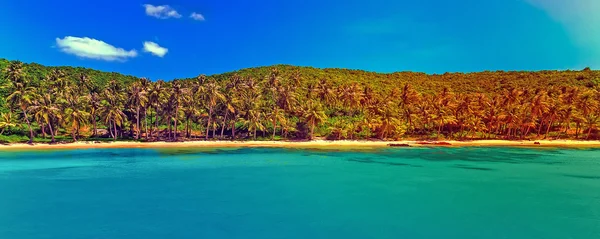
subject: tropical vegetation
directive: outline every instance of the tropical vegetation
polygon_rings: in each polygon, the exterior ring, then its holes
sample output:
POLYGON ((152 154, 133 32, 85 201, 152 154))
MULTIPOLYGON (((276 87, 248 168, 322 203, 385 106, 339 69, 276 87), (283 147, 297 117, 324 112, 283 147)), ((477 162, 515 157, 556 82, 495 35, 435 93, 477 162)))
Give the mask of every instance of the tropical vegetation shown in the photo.
POLYGON ((386 74, 344 69, 323 69, 282 65, 244 69, 229 73, 166 81, 141 78, 83 68, 63 67, 50 67, 0 59, 0 142, 45 142, 91 140, 133 140, 156 141, 209 140, 233 140, 256 139, 261 140, 340 139, 372 139, 387 140, 410 139, 578 139, 583 140, 600 139, 600 72, 587 69, 579 71, 565 71, 450 73, 436 75, 408 72, 386 74))

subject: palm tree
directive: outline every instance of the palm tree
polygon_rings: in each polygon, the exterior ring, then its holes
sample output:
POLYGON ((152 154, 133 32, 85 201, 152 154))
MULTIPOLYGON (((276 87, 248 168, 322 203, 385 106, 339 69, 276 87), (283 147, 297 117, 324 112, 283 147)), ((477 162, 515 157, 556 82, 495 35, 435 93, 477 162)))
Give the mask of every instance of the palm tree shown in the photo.
POLYGON ((247 112, 249 118, 243 121, 244 126, 248 129, 248 132, 253 132, 253 139, 256 140, 257 136, 257 130, 265 131, 264 130, 265 128, 261 121, 261 116, 262 118, 261 112, 256 109, 252 109, 247 112))
POLYGON ((23 113, 23 117, 28 126, 30 134, 29 144, 33 143, 34 134, 27 112, 28 107, 32 104, 35 97, 35 88, 29 86, 29 82, 23 75, 22 63, 17 61, 11 63, 6 69, 6 73, 8 77, 9 83, 8 87, 11 93, 7 96, 6 101, 10 104, 11 108, 19 107, 23 113))
MULTIPOLYGON (((165 94, 164 91, 164 81, 160 80, 150 84, 149 89, 147 95, 148 102, 147 102, 150 108, 150 112, 154 109, 155 114, 160 107, 159 104, 160 104, 162 99, 164 99, 165 94)), ((156 125, 156 128, 158 128, 158 122, 159 122, 156 118, 154 124, 153 123, 153 117, 151 113, 150 117, 150 124, 151 126, 150 133, 149 137, 152 137, 153 130, 152 125, 156 125)))
POLYGON ((105 123, 112 135, 114 140, 116 140, 118 136, 117 126, 122 127, 126 117, 125 113, 122 111, 123 107, 123 96, 122 94, 123 90, 121 84, 114 80, 108 81, 108 83, 103 93, 104 100, 102 100, 101 105, 101 113, 104 117, 105 123))
POLYGON ((220 101, 224 101, 226 99, 220 91, 220 87, 216 82, 212 81, 207 84, 206 89, 205 95, 207 100, 208 106, 208 119, 207 123, 205 139, 208 140, 210 126, 214 108, 220 101))
POLYGON ((403 114, 405 118, 408 125, 408 131, 411 132, 413 131, 413 124, 412 120, 413 108, 413 104, 418 101, 419 101, 419 96, 417 92, 413 89, 412 85, 408 84, 405 84, 402 90, 399 100, 399 105, 403 112, 403 114))
POLYGON ((93 128, 92 138, 97 136, 97 116, 101 101, 100 98, 99 94, 95 92, 90 92, 87 98, 88 98, 89 102, 89 108, 90 110, 89 114, 92 122, 93 128))
POLYGON ((320 100, 325 103, 331 105, 335 104, 337 100, 335 91, 333 89, 327 80, 323 79, 321 79, 318 84, 317 87, 317 94, 320 100))
POLYGON ((60 110, 56 103, 54 103, 53 98, 50 93, 46 93, 40 96, 37 96, 38 99, 34 101, 32 105, 28 107, 28 110, 32 112, 35 118, 47 125, 48 125, 50 131, 51 137, 51 143, 55 143, 55 132, 52 126, 52 121, 56 118, 60 118, 60 110))
POLYGON ((598 103, 595 97, 595 92, 588 90, 582 94, 579 100, 578 104, 578 108, 581 114, 580 115, 588 129, 586 140, 590 138, 591 132, 592 130, 598 122, 600 116, 600 112, 598 112, 598 103))
POLYGON ((65 110, 66 122, 67 122, 71 125, 71 129, 72 137, 74 141, 77 141, 77 133, 81 127, 81 126, 86 124, 88 119, 91 115, 89 113, 79 108, 75 107, 70 107, 65 110))
POLYGON ((107 125, 108 126, 112 136, 114 140, 116 140, 118 136, 117 130, 117 126, 121 127, 126 117, 126 116, 118 105, 113 105, 109 103, 107 102, 109 101, 103 101, 102 104, 102 110, 104 117, 106 126, 107 125), (111 127, 112 125, 112 130, 110 129, 111 127))
POLYGON ((382 104, 375 116, 378 122, 379 128, 380 139, 384 140, 388 137, 389 133, 395 131, 397 127, 401 126, 396 109, 394 106, 394 102, 390 101, 382 104))
POLYGON ((270 118, 273 126, 272 141, 273 139, 274 141, 277 130, 277 126, 278 122, 286 121, 285 120, 285 116, 283 111, 282 111, 277 107, 275 107, 274 111, 273 111, 268 114, 268 118, 270 118))
POLYGON ((141 82, 135 82, 130 86, 129 91, 129 102, 131 106, 135 107, 136 117, 136 130, 137 132, 135 138, 139 139, 141 134, 140 117, 140 112, 141 108, 145 108, 148 102, 147 93, 143 87, 141 82))
POLYGON ((184 97, 182 110, 186 121, 185 134, 187 139, 191 137, 190 126, 190 124, 191 120, 199 115, 200 115, 200 111, 198 109, 194 104, 194 102, 193 97, 184 97))
MULTIPOLYGON (((174 124, 174 134, 173 138, 176 142, 177 140, 178 122, 181 103, 183 99, 184 94, 186 93, 186 89, 183 87, 183 83, 179 80, 176 80, 172 82, 171 87, 171 96, 169 100, 169 102, 174 110, 174 112, 172 112, 171 119, 173 120, 174 124)), ((170 126, 170 121, 169 124, 170 126)))
POLYGON ((86 110, 86 106, 88 102, 88 98, 86 95, 80 96, 75 92, 65 93, 63 101, 64 115, 65 124, 70 126, 70 128, 73 140, 76 141, 79 133, 80 128, 85 125, 88 121, 91 114, 86 110))
POLYGON ((2 135, 5 131, 6 129, 11 127, 15 127, 17 125, 14 123, 14 118, 11 112, 3 112, 5 113, 0 113, 0 129, 3 129, 0 131, 0 135, 2 135))
POLYGON ((305 106, 303 112, 303 117, 308 123, 310 127, 310 140, 314 139, 314 127, 327 119, 327 116, 323 110, 320 102, 313 100, 309 100, 305 106))

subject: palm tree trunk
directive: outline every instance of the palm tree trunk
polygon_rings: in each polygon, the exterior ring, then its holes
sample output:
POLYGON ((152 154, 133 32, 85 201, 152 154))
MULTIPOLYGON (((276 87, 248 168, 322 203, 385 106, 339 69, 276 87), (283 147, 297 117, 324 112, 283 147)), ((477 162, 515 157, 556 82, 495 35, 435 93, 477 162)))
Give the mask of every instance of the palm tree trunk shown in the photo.
POLYGON ((146 140, 148 137, 148 124, 147 113, 147 109, 145 109, 144 112, 143 116, 144 115, 143 119, 144 117, 144 124, 145 134, 146 140))
POLYGON ((443 120, 441 120, 440 123, 439 127, 438 125, 438 130, 437 137, 439 137, 441 133, 441 131, 443 124, 443 120))
POLYGON ((54 133, 51 123, 48 123, 49 128, 51 136, 51 143, 54 143, 55 141, 54 133))
MULTIPOLYGON (((158 125, 159 123, 159 119, 155 108, 155 117, 154 121, 155 127, 157 131, 157 133, 156 137, 159 138, 160 136, 160 131, 158 125)), ((164 118, 160 118, 163 119, 164 121, 164 118)))
POLYGON ((232 139, 235 140, 235 120, 236 119, 232 120, 232 126, 231 131, 232 129, 232 139))
POLYGON ((96 137, 97 135, 97 126, 96 117, 94 113, 92 116, 93 132, 93 133, 92 137, 96 137))
POLYGON ((187 137, 190 138, 192 137, 192 129, 190 129, 190 123, 191 119, 188 117, 186 129, 187 131, 187 137))
POLYGON ((112 128, 112 121, 109 120, 108 123, 108 130, 110 134, 111 138, 114 138, 114 134, 112 128))
POLYGON ((527 128, 527 130, 525 132, 524 136, 526 137, 530 131, 531 127, 530 124, 527 128))
POLYGON ((277 118, 275 117, 273 121, 273 129, 272 140, 274 140, 276 134, 277 122, 277 118))
POLYGON ((151 109, 153 108, 149 107, 150 115, 150 127, 149 136, 151 139, 153 132, 153 126, 154 124, 153 119, 153 115, 151 109))
POLYGON ((591 133, 592 129, 593 129, 592 125, 589 125, 589 128, 587 134, 586 140, 589 140, 591 133))
POLYGON ((543 124, 543 122, 544 121, 540 120, 540 125, 538 129, 537 136, 539 137, 541 133, 543 124))
POLYGON ((215 134, 217 126, 217 124, 215 123, 213 123, 213 130, 212 134, 213 132, 212 137, 215 138, 215 134))
POLYGON ((136 129, 137 133, 135 139, 136 137, 136 140, 140 138, 141 131, 140 126, 140 109, 139 105, 137 105, 136 110, 136 129))
POLYGON ((117 131, 117 127, 116 120, 113 120, 114 136, 114 140, 116 140, 118 136, 117 131))
POLYGON ((311 121, 311 127, 310 140, 313 140, 314 138, 314 129, 315 125, 314 121, 311 121))
POLYGON ((28 144, 32 144, 33 142, 34 135, 33 132, 32 127, 27 115, 26 110, 23 110, 23 113, 27 124, 30 132, 30 138, 28 142, 28 144))
POLYGON ((254 132, 253 137, 255 141, 257 137, 257 127, 254 127, 254 132))
POLYGON ((205 140, 208 140, 210 127, 212 113, 213 111, 213 106, 211 105, 209 109, 208 122, 207 121, 206 131, 205 140))
POLYGON ((546 130, 545 137, 543 138, 547 138, 551 127, 553 123, 554 119, 554 117, 552 117, 550 121, 546 130))
POLYGON ((223 123, 220 136, 222 139, 224 135, 224 132, 227 120, 228 115, 228 111, 226 108, 226 110, 223 123))
POLYGON ((177 136, 178 138, 177 132, 178 130, 177 126, 178 128, 178 121, 177 119, 178 111, 176 111, 176 114, 174 118, 174 140, 177 141, 177 136))
POLYGON ((77 142, 76 131, 75 129, 70 130, 72 131, 72 137, 74 142, 77 142))
POLYGON ((40 124, 42 132, 42 136, 45 140, 46 139, 45 126, 45 124, 37 122, 40 124))
POLYGON ((168 119, 168 139, 171 140, 172 138, 172 124, 171 119, 168 119))

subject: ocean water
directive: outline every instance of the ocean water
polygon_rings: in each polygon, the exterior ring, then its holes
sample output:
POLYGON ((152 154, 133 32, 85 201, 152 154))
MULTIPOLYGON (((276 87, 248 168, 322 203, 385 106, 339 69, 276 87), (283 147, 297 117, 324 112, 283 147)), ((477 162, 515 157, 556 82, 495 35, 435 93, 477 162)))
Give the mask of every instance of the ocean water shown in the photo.
POLYGON ((589 149, 466 148, 422 148, 343 150, 260 149, 256 148, 228 149, 102 149, 35 151, 0 151, 0 239, 79 238, 83 239, 224 238, 265 239, 274 238, 309 239, 326 238, 453 238, 562 239, 569 238, 600 239, 600 149, 589 149))

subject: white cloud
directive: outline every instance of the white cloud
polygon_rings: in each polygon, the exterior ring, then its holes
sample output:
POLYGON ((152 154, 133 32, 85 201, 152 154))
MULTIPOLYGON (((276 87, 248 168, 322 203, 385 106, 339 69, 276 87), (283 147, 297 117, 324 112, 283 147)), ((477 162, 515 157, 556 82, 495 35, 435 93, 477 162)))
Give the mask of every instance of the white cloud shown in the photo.
POLYGON ((179 18, 182 16, 174 9, 168 5, 164 5, 156 6, 149 4, 144 4, 145 11, 146 15, 158 18, 158 19, 179 18))
POLYGON ((600 1, 596 0, 524 0, 534 6, 543 10, 551 17, 558 22, 563 25, 571 37, 577 45, 589 52, 589 61, 586 63, 591 63, 590 61, 597 63, 597 60, 600 55, 600 26, 600 13, 600 1))
POLYGON ((122 48, 118 48, 103 41, 85 37, 79 37, 67 36, 62 39, 56 37, 56 43, 60 50, 65 53, 75 55, 79 57, 93 59, 109 61, 124 61, 128 58, 132 58, 137 56, 137 50, 132 50, 128 51, 122 48))
POLYGON ((148 52, 156 56, 161 57, 162 57, 167 54, 168 50, 169 49, 160 46, 156 43, 147 41, 143 43, 144 47, 144 52, 148 52))
POLYGON ((198 21, 204 21, 205 19, 203 15, 199 13, 194 12, 190 15, 190 19, 191 18, 198 21))

